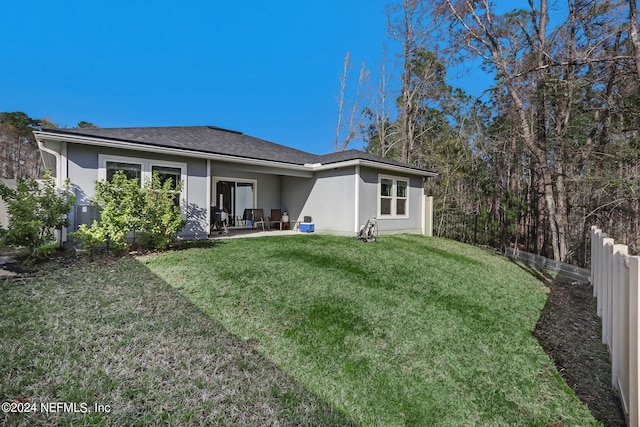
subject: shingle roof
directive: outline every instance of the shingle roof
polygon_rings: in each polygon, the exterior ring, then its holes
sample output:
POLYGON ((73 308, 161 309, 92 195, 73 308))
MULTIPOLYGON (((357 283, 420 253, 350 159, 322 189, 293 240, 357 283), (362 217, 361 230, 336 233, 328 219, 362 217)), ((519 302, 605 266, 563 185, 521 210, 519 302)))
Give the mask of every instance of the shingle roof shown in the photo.
POLYGON ((349 150, 341 151, 319 156, 316 162, 324 164, 336 163, 346 161, 359 159, 362 160, 368 160, 374 162, 382 163, 390 165, 403 167, 412 169, 421 170, 394 160, 378 156, 371 153, 353 149, 349 150))
POLYGON ((150 127, 128 128, 84 128, 62 129, 45 129, 46 132, 84 136, 161 147, 175 148, 189 151, 233 156, 242 158, 266 160, 296 165, 313 164, 328 164, 360 159, 395 166, 412 169, 424 173, 424 170, 418 169, 396 161, 357 150, 349 150, 322 155, 317 155, 243 134, 243 133, 211 126, 190 126, 188 127, 150 127))

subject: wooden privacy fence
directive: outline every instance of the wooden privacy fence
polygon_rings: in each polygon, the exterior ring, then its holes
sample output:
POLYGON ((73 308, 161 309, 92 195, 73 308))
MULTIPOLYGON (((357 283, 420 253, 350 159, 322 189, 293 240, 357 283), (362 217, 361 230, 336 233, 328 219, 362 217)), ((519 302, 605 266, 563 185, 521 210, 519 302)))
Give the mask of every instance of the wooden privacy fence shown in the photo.
POLYGON ((640 414, 639 377, 640 356, 639 352, 640 330, 639 306, 640 302, 640 256, 628 256, 628 249, 626 245, 615 244, 614 240, 595 226, 591 228, 591 274, 594 294, 597 298, 597 313, 602 319, 602 342, 607 345, 611 354, 612 366, 612 385, 619 390, 622 402, 630 427, 638 427, 640 414))

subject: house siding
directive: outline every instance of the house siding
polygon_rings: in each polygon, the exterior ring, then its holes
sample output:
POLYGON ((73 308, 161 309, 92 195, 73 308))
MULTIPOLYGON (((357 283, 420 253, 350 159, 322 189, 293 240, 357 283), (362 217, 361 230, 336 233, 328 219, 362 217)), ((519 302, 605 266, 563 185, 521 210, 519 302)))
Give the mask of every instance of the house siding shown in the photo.
POLYGON ((344 235, 354 235, 355 199, 355 166, 316 172, 313 179, 307 179, 284 177, 282 186, 283 200, 288 209, 292 219, 302 221, 304 216, 311 216, 317 232, 344 235))
MULTIPOLYGON (((202 238, 208 236, 212 204, 217 204, 215 178, 232 181, 255 181, 255 203, 243 200, 239 209, 253 204, 255 208, 261 208, 268 215, 271 209, 287 210, 292 220, 301 221, 306 215, 311 217, 317 232, 346 235, 353 235, 370 218, 379 217, 379 176, 383 175, 408 179, 409 184, 407 216, 394 218, 378 218, 380 233, 419 233, 429 228, 424 216, 423 176, 432 175, 425 172, 413 170, 366 153, 349 152, 335 153, 325 156, 316 156, 231 132, 204 127, 188 128, 143 128, 94 130, 95 135, 106 134, 105 138, 121 135, 124 139, 96 139, 81 134, 69 135, 61 131, 35 132, 46 162, 57 167, 57 182, 60 186, 67 177, 72 177, 71 187, 79 205, 89 205, 94 194, 95 181, 105 176, 104 161, 109 159, 128 158, 143 164, 143 176, 148 177, 153 162, 179 165, 182 169, 185 186, 181 195, 184 212, 188 222, 180 236, 186 238, 202 238), (227 138, 236 138, 231 144, 227 138), (213 131, 212 141, 207 140, 213 131)), ((93 210, 75 208, 70 217, 72 230, 78 227, 77 215, 87 223, 97 213, 93 210)))
MULTIPOLYGON (((8 228, 9 220, 8 207, 6 202, 0 197, 0 227, 6 229, 8 228)), ((10 179, 0 178, 0 184, 1 184, 13 190, 16 190, 18 181, 15 179, 10 179)))
MULTIPOLYGON (((193 158, 166 155, 137 151, 68 143, 67 148, 67 176, 72 177, 71 188, 75 194, 79 205, 90 204, 90 200, 95 194, 95 183, 98 179, 99 155, 109 155, 136 158, 143 160, 149 160, 185 163, 187 167, 187 179, 186 209, 187 223, 179 236, 183 238, 199 238, 206 237, 208 232, 207 179, 207 165, 206 160, 193 158)), ((78 227, 74 209, 69 216, 74 231, 78 227)))
MULTIPOLYGON (((283 209, 281 197, 281 176, 273 173, 278 171, 272 168, 264 169, 259 167, 255 167, 251 170, 247 170, 238 164, 223 162, 212 162, 211 167, 211 172, 212 178, 227 178, 231 180, 253 180, 257 181, 256 190, 257 199, 255 208, 260 208, 264 210, 265 215, 269 215, 271 209, 283 209)), ((212 190, 211 199, 215 205, 215 187, 212 181, 211 192, 212 190)))
POLYGON ((405 175, 398 173, 391 173, 372 168, 362 167, 360 170, 360 201, 359 224, 364 225, 368 219, 378 217, 378 178, 380 174, 385 175, 393 175, 401 178, 405 178, 409 179, 409 195, 408 199, 409 207, 409 214, 407 218, 378 218, 378 229, 381 234, 392 233, 421 233, 423 216, 422 211, 422 199, 424 192, 422 182, 422 177, 418 176, 405 175))

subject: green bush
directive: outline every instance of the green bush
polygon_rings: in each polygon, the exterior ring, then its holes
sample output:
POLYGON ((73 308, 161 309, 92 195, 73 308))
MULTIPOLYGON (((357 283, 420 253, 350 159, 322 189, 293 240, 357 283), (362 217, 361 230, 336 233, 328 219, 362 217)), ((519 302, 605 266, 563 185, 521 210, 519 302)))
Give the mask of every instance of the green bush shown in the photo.
POLYGON ((141 244, 146 247, 149 247, 160 250, 166 249, 173 239, 173 236, 184 227, 185 222, 181 214, 179 205, 176 202, 176 196, 181 189, 180 184, 175 190, 170 181, 161 182, 157 173, 154 173, 151 181, 146 184, 143 191, 144 195, 144 203, 142 213, 142 223, 140 231, 141 244))
POLYGON ((77 231, 70 233, 73 239, 80 241, 84 249, 88 251, 90 256, 93 257, 96 247, 104 243, 106 239, 106 235, 104 230, 97 221, 94 221, 90 228, 85 225, 87 224, 82 224, 77 231))
POLYGON ((118 171, 111 181, 96 182, 93 203, 101 208, 101 219, 90 227, 83 226, 73 235, 91 252, 98 245, 109 239, 109 245, 118 249, 128 249, 130 245, 127 236, 132 236, 132 244, 147 248, 161 250, 165 249, 173 239, 176 233, 182 229, 185 223, 175 198, 181 189, 180 183, 175 189, 170 181, 162 183, 157 173, 154 173, 151 181, 141 188, 137 179, 128 179, 122 171, 118 171))
POLYGON ((112 181, 95 181, 95 195, 91 202, 101 208, 101 217, 99 224, 95 230, 100 234, 108 237, 110 245, 117 249, 128 249, 129 244, 126 238, 130 232, 137 233, 142 227, 142 213, 144 205, 144 196, 137 179, 128 179, 123 171, 119 171, 113 176, 112 181))
POLYGON ((31 178, 18 179, 16 190, 12 189, 0 183, 0 195, 7 205, 9 220, 8 229, 3 231, 0 236, 1 244, 28 248, 30 256, 40 257, 49 255, 56 248, 55 230, 61 232, 62 228, 69 225, 68 215, 76 201, 69 189, 68 179, 63 190, 59 192, 56 188, 55 182, 47 172, 41 183, 31 178))

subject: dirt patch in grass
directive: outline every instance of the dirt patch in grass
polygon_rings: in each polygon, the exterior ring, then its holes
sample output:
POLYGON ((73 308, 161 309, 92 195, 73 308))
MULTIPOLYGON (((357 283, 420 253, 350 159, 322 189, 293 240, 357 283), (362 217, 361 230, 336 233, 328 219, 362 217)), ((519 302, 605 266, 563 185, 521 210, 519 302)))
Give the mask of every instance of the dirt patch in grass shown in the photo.
POLYGON ((611 385, 611 367, 610 358, 606 345, 601 343, 601 320, 597 315, 597 303, 591 285, 563 280, 554 280, 547 284, 551 291, 546 305, 538 322, 534 333, 544 349, 553 360, 559 372, 581 400, 587 405, 595 418, 606 426, 625 426, 626 422, 618 395, 611 385))

